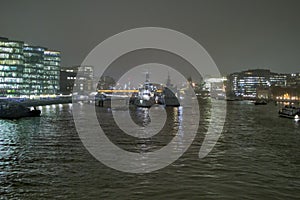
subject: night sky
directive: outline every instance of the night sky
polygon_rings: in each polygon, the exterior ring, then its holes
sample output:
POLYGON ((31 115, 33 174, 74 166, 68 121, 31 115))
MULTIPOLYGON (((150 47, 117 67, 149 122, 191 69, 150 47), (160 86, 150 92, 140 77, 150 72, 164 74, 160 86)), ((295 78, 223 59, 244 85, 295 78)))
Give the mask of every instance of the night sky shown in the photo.
POLYGON ((43 46, 62 51, 62 66, 79 65, 85 57, 95 46, 108 37, 131 28, 150 26, 170 28, 184 33, 198 41, 210 54, 218 66, 222 74, 254 68, 265 68, 277 72, 300 72, 300 0, 230 0, 184 1, 165 0, 149 1, 138 0, 100 1, 69 1, 53 0, 49 1, 31 0, 22 1, 10 0, 0 0, 0 36, 18 40, 22 40, 30 44, 43 46))

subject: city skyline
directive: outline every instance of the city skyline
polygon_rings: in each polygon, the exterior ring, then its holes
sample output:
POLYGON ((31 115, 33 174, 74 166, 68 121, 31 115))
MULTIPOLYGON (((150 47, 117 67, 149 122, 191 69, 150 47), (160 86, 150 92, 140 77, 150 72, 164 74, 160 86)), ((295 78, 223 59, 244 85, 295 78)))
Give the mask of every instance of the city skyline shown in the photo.
POLYGON ((120 1, 116 2, 76 1, 69 2, 51 1, 46 2, 32 1, 21 2, 11 1, 1 3, 6 8, 0 14, 1 36, 26 41, 33 45, 47 46, 51 49, 59 49, 62 53, 62 66, 71 66, 80 64, 90 51, 98 44, 107 38, 122 31, 133 28, 151 26, 170 28, 184 33, 190 36, 200 43, 205 48, 215 61, 222 75, 229 74, 233 72, 251 69, 268 69, 280 73, 288 73, 299 72, 300 61, 297 57, 300 53, 299 45, 300 41, 298 36, 300 32, 300 26, 298 22, 299 16, 298 9, 300 1, 242 1, 231 0, 229 1, 192 1, 188 2, 170 1, 160 2, 134 1, 130 4, 120 1), (11 10, 15 11, 14 15, 9 14, 11 10))
POLYGON ((215 199, 300 199, 300 58, 300 0, 109 0, 74 0, 70 1, 48 0, 2 1, 0 18, 0 199, 103 199, 107 200, 124 199, 170 199, 174 200, 215 199))

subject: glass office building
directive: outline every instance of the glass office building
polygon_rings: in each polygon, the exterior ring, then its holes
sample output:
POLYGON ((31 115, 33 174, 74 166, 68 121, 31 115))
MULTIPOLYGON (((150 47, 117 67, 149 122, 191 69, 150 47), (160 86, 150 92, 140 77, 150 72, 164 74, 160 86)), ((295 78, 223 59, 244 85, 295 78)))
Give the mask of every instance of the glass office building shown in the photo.
POLYGON ((33 95, 47 95, 56 94, 59 89, 60 56, 60 52, 47 50, 45 47, 31 46, 21 41, 14 41, 7 38, 0 37, 0 96, 5 97, 20 97, 24 96, 29 97, 33 95))
POLYGON ((260 88, 268 88, 273 85, 274 86, 284 86, 286 85, 286 81, 287 75, 285 74, 280 74, 274 73, 269 70, 261 69, 256 69, 254 70, 249 70, 237 73, 230 74, 228 77, 228 84, 229 84, 227 89, 236 96, 241 96, 249 98, 256 98, 257 96, 257 89, 260 88))
POLYGON ((248 70, 242 74, 242 76, 240 80, 240 87, 244 87, 244 91, 242 95, 245 97, 255 98, 257 94, 257 87, 264 88, 269 88, 267 87, 271 86, 270 81, 270 70, 248 70))
POLYGON ((48 94, 54 94, 58 93, 59 89, 60 69, 60 52, 56 51, 45 50, 44 53, 44 65, 43 84, 43 93, 48 94))
POLYGON ((41 47, 37 47, 33 46, 25 45, 23 50, 24 58, 25 63, 24 64, 25 67, 23 73, 24 82, 23 85, 24 94, 33 95, 39 95, 44 93, 43 90, 44 69, 44 54, 45 48, 41 47))
POLYGON ((23 91, 22 85, 23 83, 24 58, 23 53, 23 49, 24 43, 20 41, 13 41, 9 40, 6 38, 0 38, 0 96, 18 96, 22 95, 23 91))

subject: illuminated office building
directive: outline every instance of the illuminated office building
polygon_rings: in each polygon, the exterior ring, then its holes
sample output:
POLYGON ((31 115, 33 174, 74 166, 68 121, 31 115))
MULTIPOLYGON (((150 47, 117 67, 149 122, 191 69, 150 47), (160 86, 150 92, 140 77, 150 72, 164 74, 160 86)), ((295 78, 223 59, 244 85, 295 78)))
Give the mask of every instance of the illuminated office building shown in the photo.
POLYGON ((60 54, 58 51, 50 51, 43 47, 33 46, 26 44, 22 41, 15 41, 0 37, 0 96, 5 97, 28 97, 34 95, 47 95, 56 94, 59 89, 60 54))
POLYGON ((33 95, 39 95, 44 93, 43 90, 44 70, 44 54, 45 48, 41 47, 30 46, 25 44, 23 51, 24 56, 25 66, 23 73, 24 82, 23 85, 24 94, 33 95))
POLYGON ((270 82, 272 86, 278 86, 283 87, 287 86, 287 82, 288 74, 283 74, 273 73, 271 72, 270 78, 270 82))
POLYGON ((230 74, 228 77, 228 81, 227 92, 235 95, 236 96, 242 96, 248 98, 256 98, 257 96, 257 89, 259 88, 260 90, 267 89, 271 86, 286 86, 287 80, 287 74, 280 74, 274 73, 269 70, 261 69, 256 69, 254 70, 249 70, 237 73, 230 74))
POLYGON ((6 38, 1 38, 0 36, 0 96, 18 96, 22 94, 23 92, 22 83, 23 85, 23 78, 24 62, 23 49, 24 43, 20 41, 15 41, 9 40, 6 38))
POLYGON ((60 52, 56 51, 45 50, 44 53, 44 66, 43 83, 42 88, 43 86, 43 93, 48 94, 54 94, 58 93, 59 89, 60 68, 60 52))

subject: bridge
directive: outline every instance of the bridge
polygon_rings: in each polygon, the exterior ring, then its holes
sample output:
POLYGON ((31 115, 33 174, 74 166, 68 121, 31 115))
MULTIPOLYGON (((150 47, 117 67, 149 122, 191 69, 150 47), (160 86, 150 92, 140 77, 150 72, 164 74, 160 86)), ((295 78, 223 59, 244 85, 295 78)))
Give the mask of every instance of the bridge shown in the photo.
MULTIPOLYGON (((120 89, 114 89, 112 90, 98 90, 99 93, 136 93, 140 91, 136 89, 125 90, 124 88, 124 90, 120 89)), ((164 91, 160 89, 159 89, 157 90, 156 91, 156 92, 161 93, 164 91)))

